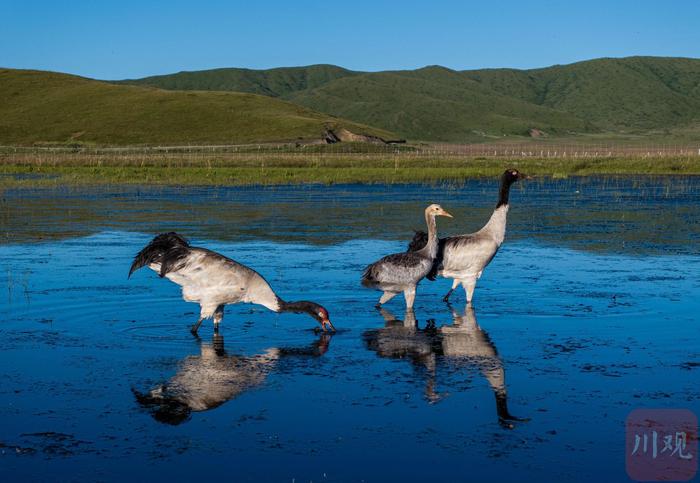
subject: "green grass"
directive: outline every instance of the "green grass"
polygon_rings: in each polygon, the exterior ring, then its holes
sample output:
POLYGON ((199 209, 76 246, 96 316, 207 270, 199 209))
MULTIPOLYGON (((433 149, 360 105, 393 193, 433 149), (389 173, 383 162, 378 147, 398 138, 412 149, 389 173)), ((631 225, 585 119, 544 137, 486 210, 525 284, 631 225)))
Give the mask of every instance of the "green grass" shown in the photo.
POLYGON ((226 92, 172 91, 107 83, 69 75, 37 71, 0 69, 0 144, 25 145, 49 143, 93 145, 188 144, 224 143, 229 144, 320 139, 326 127, 342 126, 354 132, 391 137, 389 133, 313 111, 307 108, 269 97, 244 93, 226 92))
POLYGON ((287 155, 254 157, 158 156, 123 157, 66 155, 57 159, 27 158, 21 161, 4 160, 0 167, 0 188, 90 184, 230 185, 267 185, 313 183, 331 184, 338 183, 440 183, 460 184, 467 178, 499 176, 506 167, 515 167, 531 175, 561 177, 591 175, 675 174, 700 175, 700 157, 638 158, 532 159, 434 158, 396 155, 329 156, 305 157, 287 155))
POLYGON ((697 141, 700 137, 700 59, 649 57, 631 57, 619 59, 598 59, 567 65, 528 70, 494 69, 455 71, 440 67, 430 67, 409 71, 365 73, 348 71, 335 66, 314 66, 253 71, 242 69, 224 69, 174 74, 132 81, 165 88, 188 89, 218 89, 259 93, 283 98, 312 109, 395 132, 404 137, 415 140, 462 142, 491 141, 504 136, 525 136, 529 128, 537 128, 555 136, 578 135, 628 136, 651 135, 658 139, 674 138, 697 141))

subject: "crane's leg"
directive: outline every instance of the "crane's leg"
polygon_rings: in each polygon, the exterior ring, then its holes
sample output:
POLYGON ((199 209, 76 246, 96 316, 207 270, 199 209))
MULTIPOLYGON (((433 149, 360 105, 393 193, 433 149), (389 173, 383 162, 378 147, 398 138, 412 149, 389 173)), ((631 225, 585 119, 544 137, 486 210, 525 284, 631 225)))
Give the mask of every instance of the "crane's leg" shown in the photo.
POLYGON ((409 310, 413 308, 414 300, 415 300, 416 290, 415 286, 404 290, 404 297, 406 302, 406 306, 407 310, 409 310))
POLYGON ((224 310, 224 305, 219 305, 216 309, 216 310, 214 314, 214 333, 218 335, 220 321, 221 322, 223 320, 224 310))
POLYGON ((472 305, 473 294, 475 289, 476 283, 476 279, 466 280, 462 281, 462 285, 465 291, 466 296, 467 300, 467 305, 470 306, 472 305))
POLYGON ((454 279, 453 282, 452 287, 443 298, 443 301, 447 303, 449 302, 449 298, 453 292, 457 287, 459 285, 459 281, 456 279, 454 279))
POLYGON ((196 336, 198 332, 198 330, 202 323, 204 319, 204 317, 200 316, 195 324, 191 327, 190 332, 194 335, 196 336))
POLYGON ((379 301, 376 306, 378 308, 383 304, 384 304, 393 298, 399 293, 395 292, 385 291, 381 297, 379 301))

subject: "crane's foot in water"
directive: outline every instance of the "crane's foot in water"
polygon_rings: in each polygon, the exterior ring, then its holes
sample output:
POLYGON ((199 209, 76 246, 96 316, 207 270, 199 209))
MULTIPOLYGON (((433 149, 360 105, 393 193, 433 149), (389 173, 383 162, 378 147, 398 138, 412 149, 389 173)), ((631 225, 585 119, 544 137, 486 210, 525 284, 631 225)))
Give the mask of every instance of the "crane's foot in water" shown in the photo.
POLYGON ((443 300, 445 303, 449 303, 449 299, 451 295, 452 294, 454 289, 450 289, 447 293, 443 298, 443 300))
POLYGON ((513 416, 509 414, 507 416, 503 416, 499 417, 499 423, 503 428, 508 429, 514 429, 516 422, 528 422, 532 419, 528 418, 521 418, 513 416))

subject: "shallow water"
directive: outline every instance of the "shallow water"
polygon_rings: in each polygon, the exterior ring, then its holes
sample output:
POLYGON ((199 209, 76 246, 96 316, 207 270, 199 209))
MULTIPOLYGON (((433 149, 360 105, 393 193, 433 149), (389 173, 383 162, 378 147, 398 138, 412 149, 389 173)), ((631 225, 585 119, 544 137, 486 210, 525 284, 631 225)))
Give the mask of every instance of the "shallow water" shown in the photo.
POLYGON ((221 477, 237 480, 336 481, 435 480, 625 480, 624 421, 630 410, 643 407, 687 408, 700 413, 699 237, 700 181, 696 178, 539 179, 514 191, 507 241, 478 284, 474 311, 465 310, 463 292, 450 308, 439 300, 450 285, 445 279, 420 284, 413 321, 398 296, 380 313, 373 306, 379 294, 359 286, 359 274, 366 264, 387 253, 402 250, 413 228, 421 228, 421 211, 426 202, 439 201, 456 219, 438 221, 442 233, 468 232, 482 225, 491 209, 495 187, 491 182, 468 182, 464 187, 368 186, 253 188, 135 188, 10 191, 3 193, 0 292, 0 468, 14 479, 105 480, 221 477), (205 322, 198 341, 186 329, 197 318, 197 307, 182 300, 177 286, 144 269, 126 280, 130 259, 156 232, 174 229, 261 272, 283 298, 315 300, 328 308, 339 333, 329 336, 314 332, 315 321, 301 315, 278 315, 252 305, 228 307, 219 338, 205 322), (499 423, 499 413, 522 419, 499 423))

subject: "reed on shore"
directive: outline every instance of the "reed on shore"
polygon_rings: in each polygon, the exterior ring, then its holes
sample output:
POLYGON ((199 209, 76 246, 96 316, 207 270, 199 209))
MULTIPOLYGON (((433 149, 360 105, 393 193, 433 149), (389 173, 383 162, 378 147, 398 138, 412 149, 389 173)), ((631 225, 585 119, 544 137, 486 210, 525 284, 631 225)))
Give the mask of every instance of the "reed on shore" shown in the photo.
POLYGON ((607 157, 569 157, 565 158, 433 156, 398 151, 394 154, 378 153, 328 154, 220 153, 216 154, 198 153, 94 154, 72 153, 0 153, 0 186, 28 186, 92 184, 226 185, 269 185, 315 183, 423 183, 456 182, 471 178, 496 176, 506 167, 515 167, 531 175, 559 177, 597 175, 664 175, 675 174, 700 175, 700 156, 607 157))

